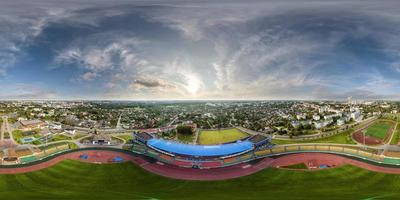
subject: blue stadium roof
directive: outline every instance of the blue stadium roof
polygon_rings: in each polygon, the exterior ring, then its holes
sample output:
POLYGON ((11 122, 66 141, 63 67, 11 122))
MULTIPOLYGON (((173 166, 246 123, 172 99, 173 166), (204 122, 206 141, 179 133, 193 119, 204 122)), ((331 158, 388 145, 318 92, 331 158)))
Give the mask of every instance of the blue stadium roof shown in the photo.
POLYGON ((176 154, 184 155, 199 156, 222 156, 234 154, 244 152, 253 149, 253 143, 249 141, 240 141, 233 143, 217 145, 193 145, 174 142, 172 141, 153 138, 147 141, 147 145, 160 150, 171 153, 176 154))

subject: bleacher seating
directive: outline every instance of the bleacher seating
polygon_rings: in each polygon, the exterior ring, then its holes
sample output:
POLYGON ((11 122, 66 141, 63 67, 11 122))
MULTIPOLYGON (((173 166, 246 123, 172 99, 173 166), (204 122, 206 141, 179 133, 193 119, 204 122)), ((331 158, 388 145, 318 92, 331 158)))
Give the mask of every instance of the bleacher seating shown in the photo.
POLYGON ((237 162, 237 157, 232 157, 230 158, 226 158, 222 161, 225 163, 230 163, 237 162))
POLYGON ((167 161, 172 161, 173 159, 174 158, 168 155, 162 154, 161 153, 159 157, 164 160, 167 161))
POLYGON ((145 144, 147 141, 153 138, 153 136, 148 133, 144 132, 137 132, 139 133, 135 133, 135 141, 145 144))
POLYGON ((174 160, 172 163, 172 164, 183 167, 191 167, 193 166, 192 162, 188 162, 179 160, 174 160))

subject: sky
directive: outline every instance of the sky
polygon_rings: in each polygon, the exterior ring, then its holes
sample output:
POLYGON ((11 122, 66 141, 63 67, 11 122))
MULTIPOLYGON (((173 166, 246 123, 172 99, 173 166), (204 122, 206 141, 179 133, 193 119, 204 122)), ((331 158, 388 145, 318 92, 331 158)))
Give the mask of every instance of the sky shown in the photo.
POLYGON ((356 99, 377 99, 400 100, 400 1, 262 1, 141 1, 69 0, 63 1, 37 0, 33 1, 17 0, 0 0, 0 99, 43 99, 124 100, 294 100, 343 100, 349 97, 356 99))

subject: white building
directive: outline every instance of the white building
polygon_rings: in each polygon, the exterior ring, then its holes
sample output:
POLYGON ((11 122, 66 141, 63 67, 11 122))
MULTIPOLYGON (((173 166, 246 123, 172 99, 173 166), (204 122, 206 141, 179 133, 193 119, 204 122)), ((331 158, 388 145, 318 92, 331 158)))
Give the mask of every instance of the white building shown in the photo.
POLYGON ((300 120, 305 119, 306 119, 306 114, 302 113, 303 114, 298 114, 296 115, 296 119, 300 120))
POLYGON ((76 131, 75 129, 65 129, 64 132, 68 134, 73 135, 77 132, 76 131))
POLYGON ((55 130, 61 130, 62 129, 62 125, 61 124, 57 124, 53 123, 54 124, 50 124, 49 127, 50 129, 55 130))
POLYGON ((313 115, 313 119, 316 121, 320 120, 320 116, 318 115, 313 115))
POLYGON ((329 106, 321 106, 319 109, 319 113, 328 112, 329 110, 329 106))
POLYGON ((340 126, 344 124, 345 122, 345 120, 343 119, 338 119, 337 121, 337 125, 340 126))

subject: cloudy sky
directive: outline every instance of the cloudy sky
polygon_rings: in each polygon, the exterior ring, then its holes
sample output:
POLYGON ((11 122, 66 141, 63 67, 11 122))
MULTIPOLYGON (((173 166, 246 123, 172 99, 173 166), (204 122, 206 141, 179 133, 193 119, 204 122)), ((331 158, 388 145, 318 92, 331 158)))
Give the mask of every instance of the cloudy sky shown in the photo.
POLYGON ((127 100, 162 99, 342 99, 351 96, 355 99, 400 99, 400 3, 393 1, 259 1, 242 3, 238 1, 134 1, 72 0, 62 1, 37 0, 33 1, 15 0, 0 0, 0 99, 104 99, 127 100))

